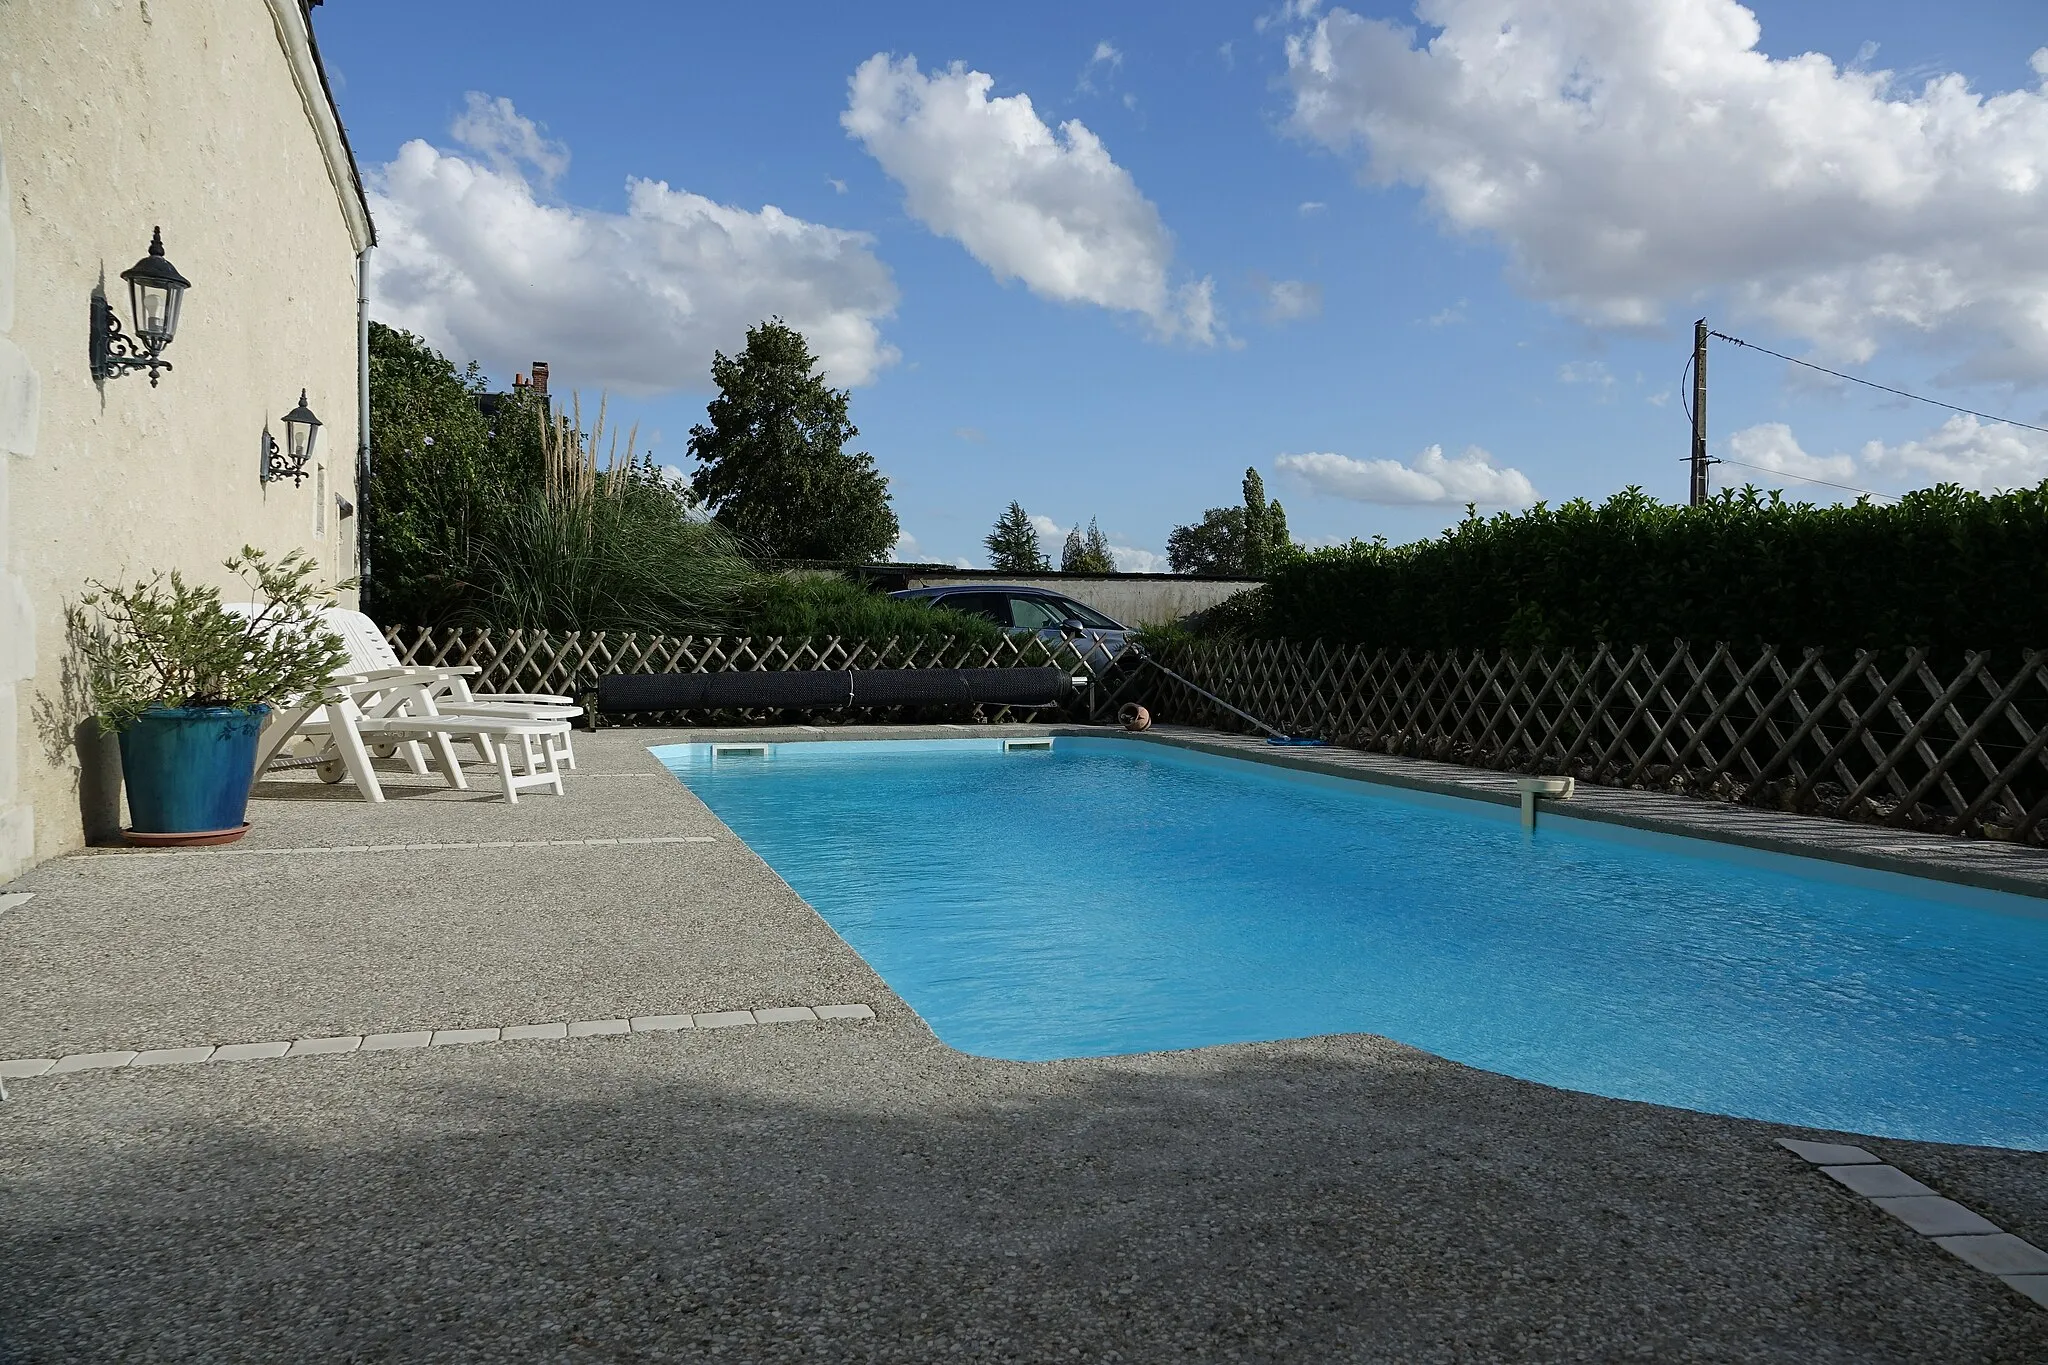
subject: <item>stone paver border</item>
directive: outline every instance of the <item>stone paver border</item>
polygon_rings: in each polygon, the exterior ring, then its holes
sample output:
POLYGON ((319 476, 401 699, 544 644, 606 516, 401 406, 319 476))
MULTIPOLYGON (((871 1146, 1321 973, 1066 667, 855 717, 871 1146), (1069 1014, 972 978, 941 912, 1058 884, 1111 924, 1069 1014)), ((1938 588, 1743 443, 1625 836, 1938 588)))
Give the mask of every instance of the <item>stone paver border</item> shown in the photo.
POLYGON ((2008 1286, 2044 1308, 2048 1308, 2048 1253, 2012 1234, 1959 1203, 1952 1201, 1861 1147, 1783 1138, 1777 1144, 1817 1167, 1824 1174, 1972 1266, 2000 1278, 2008 1286))
POLYGON ((206 1062, 233 1062, 516 1041, 546 1041, 645 1033, 709 1030, 778 1023, 872 1020, 875 1011, 865 1003, 832 1003, 813 1006, 782 1006, 757 1009, 639 1016, 629 1019, 582 1020, 476 1028, 454 1028, 152 1049, 147 1051, 115 1050, 70 1055, 60 1058, 16 1058, 0 1060, 0 1082, 102 1069, 193 1065, 206 1062))
POLYGON ((138 849, 108 848, 87 850, 80 856, 130 858, 211 858, 264 855, 291 855, 520 849, 705 844, 719 842, 714 835, 535 840, 428 842, 303 846, 299 847, 213 847, 189 849, 138 849))

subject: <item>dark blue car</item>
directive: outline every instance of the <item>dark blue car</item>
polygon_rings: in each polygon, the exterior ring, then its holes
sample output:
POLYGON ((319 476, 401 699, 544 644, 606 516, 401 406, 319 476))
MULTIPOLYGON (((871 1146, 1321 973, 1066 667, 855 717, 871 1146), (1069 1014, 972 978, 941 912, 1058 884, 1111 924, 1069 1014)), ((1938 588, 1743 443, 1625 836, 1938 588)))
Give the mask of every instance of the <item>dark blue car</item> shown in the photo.
POLYGON ((1046 641, 1070 641, 1088 655, 1110 660, 1122 652, 1132 631, 1106 615, 1072 599, 1045 589, 1020 586, 968 584, 910 589, 889 594, 898 599, 913 599, 982 617, 1010 631, 1034 633, 1046 641))

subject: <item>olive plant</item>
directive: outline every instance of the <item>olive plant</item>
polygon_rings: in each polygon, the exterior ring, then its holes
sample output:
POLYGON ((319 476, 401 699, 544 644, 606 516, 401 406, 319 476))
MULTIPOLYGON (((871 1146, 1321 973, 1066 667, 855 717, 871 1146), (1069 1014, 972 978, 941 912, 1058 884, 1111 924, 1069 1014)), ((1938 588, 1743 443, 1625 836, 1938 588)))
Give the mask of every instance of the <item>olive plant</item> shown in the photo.
POLYGON ((247 616, 226 611, 216 587, 191 585, 175 569, 123 587, 92 581, 78 604, 66 611, 70 634, 80 650, 102 732, 124 731, 152 708, 226 707, 246 710, 317 691, 347 660, 343 644, 321 621, 319 611, 334 604, 333 591, 319 588, 315 560, 298 550, 276 560, 249 546, 224 564, 248 584, 258 605, 247 616))

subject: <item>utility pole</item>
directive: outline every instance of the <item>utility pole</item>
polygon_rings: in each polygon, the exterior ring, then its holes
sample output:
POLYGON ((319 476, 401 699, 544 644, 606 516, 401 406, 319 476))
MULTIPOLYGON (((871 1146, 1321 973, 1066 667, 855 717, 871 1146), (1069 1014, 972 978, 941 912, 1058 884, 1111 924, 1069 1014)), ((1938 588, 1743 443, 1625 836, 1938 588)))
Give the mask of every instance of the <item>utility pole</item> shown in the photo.
POLYGON ((1692 441, 1690 467, 1690 505, 1696 507, 1704 505, 1708 498, 1707 410, 1707 345, 1709 330, 1706 318, 1696 320, 1693 364, 1692 441))

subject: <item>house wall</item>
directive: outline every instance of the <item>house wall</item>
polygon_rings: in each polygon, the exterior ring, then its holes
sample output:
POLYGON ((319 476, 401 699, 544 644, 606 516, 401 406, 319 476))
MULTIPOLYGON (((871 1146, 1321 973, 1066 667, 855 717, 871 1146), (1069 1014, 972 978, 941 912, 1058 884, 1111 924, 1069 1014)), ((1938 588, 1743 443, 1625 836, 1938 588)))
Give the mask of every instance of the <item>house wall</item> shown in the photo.
POLYGON ((353 503, 357 436, 356 261, 368 233, 312 63, 298 0, 0 0, 0 405, 0 717, 16 738, 0 762, 0 882, 30 862, 74 849, 109 823, 106 757, 68 664, 63 612, 90 580, 123 581, 174 568, 195 580, 231 586, 221 561, 247 543, 276 554, 299 547, 316 556, 330 582, 355 574, 354 521, 338 519, 337 496, 353 503), (87 364, 89 298, 102 285, 132 335, 123 271, 146 252, 152 226, 161 224, 167 256, 192 283, 159 388, 137 373, 96 383, 87 364), (324 469, 302 486, 259 482, 259 441, 266 427, 282 442, 281 418, 302 391, 324 424, 315 460, 324 469))

